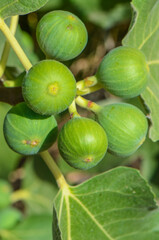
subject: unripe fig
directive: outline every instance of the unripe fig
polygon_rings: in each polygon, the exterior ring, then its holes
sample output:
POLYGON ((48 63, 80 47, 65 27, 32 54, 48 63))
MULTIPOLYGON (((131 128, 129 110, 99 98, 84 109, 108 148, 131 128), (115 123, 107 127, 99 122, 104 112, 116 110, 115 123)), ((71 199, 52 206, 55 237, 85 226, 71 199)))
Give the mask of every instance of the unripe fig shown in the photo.
POLYGON ((56 139, 57 135, 57 124, 55 119, 53 115, 51 116, 43 116, 38 114, 34 112, 29 108, 27 107, 26 103, 20 103, 10 109, 5 118, 4 123, 4 134, 6 141, 11 148, 15 151, 22 154, 27 155, 31 155, 47 149, 53 144, 56 139))
POLYGON ((103 129, 98 123, 91 119, 80 117, 76 117, 70 120, 65 124, 60 132, 58 140, 58 147, 61 155, 66 162, 70 165, 75 168, 82 169, 88 169, 93 167, 99 163, 102 159, 104 156, 106 152, 108 143, 107 142, 107 138, 106 134, 103 129))
POLYGON ((135 152, 142 144, 144 141, 147 133, 148 127, 147 119, 146 118, 144 114, 136 107, 132 105, 124 103, 115 103, 117 104, 113 104, 107 105, 101 108, 101 110, 97 113, 97 117, 98 121, 106 131, 108 139, 108 148, 110 152, 120 156, 128 156, 135 152))
POLYGON ((42 17, 37 26, 36 34, 39 45, 42 50, 49 58, 53 58, 58 60, 60 61, 64 61, 72 59, 79 55, 85 47, 86 45, 88 36, 87 35, 87 31, 84 24, 83 23, 78 17, 71 13, 66 11, 57 10, 48 13, 42 17))
POLYGON ((57 114, 65 110, 70 105, 74 98, 76 94, 76 82, 74 77, 70 70, 66 66, 59 62, 54 60, 45 60, 38 63, 31 68, 28 72, 23 80, 22 86, 22 90, 23 96, 26 102, 31 109, 36 112, 43 115, 48 115, 57 114))
POLYGON ((111 51, 105 56, 100 65, 96 75, 98 82, 102 84, 104 88, 114 95, 125 98, 130 98, 138 96, 145 88, 147 83, 149 70, 148 66, 146 62, 145 55, 139 50, 134 48, 122 46, 117 48, 116 48, 111 51))
POLYGON ((5 207, 9 205, 11 202, 11 188, 10 184, 6 181, 2 179, 0 179, 0 209, 5 207))

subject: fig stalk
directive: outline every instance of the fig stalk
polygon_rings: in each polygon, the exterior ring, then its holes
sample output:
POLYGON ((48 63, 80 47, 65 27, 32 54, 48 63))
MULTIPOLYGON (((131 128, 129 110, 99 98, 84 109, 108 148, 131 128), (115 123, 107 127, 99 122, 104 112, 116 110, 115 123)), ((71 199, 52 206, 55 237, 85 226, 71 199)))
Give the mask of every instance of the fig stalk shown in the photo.
POLYGON ((71 104, 68 109, 69 109, 69 111, 71 118, 76 117, 80 117, 79 113, 77 111, 75 100, 73 100, 73 102, 71 104))
POLYGON ((80 90, 84 90, 82 89, 87 88, 95 86, 97 83, 98 82, 96 76, 89 76, 91 77, 87 77, 82 80, 78 81, 77 84, 77 89, 80 90))
POLYGON ((42 158, 48 167, 55 178, 56 181, 58 186, 59 186, 59 188, 68 190, 68 184, 65 179, 63 175, 57 165, 48 151, 43 151, 45 152, 41 152, 40 154, 42 158))
POLYGON ((97 113, 101 108, 101 106, 100 106, 94 102, 91 101, 84 98, 80 96, 76 97, 76 101, 75 99, 76 102, 79 106, 88 110, 90 110, 95 113, 97 113))
MULTIPOLYGON (((0 63, 0 76, 1 78, 4 73, 5 69, 9 54, 10 50, 10 45, 8 41, 6 41, 3 51, 0 63)), ((18 14, 17 16, 12 16, 11 19, 10 26, 10 30, 14 36, 17 28, 19 18, 18 14)))
POLYGON ((16 39, 10 30, 7 25, 1 17, 0 20, 0 29, 3 33, 7 39, 9 43, 13 49, 20 61, 24 67, 27 71, 32 67, 32 65, 28 58, 21 47, 16 39))
POLYGON ((21 190, 17 190, 12 193, 11 198, 11 202, 14 203, 21 200, 25 200, 30 198, 30 192, 27 190, 19 189, 21 190))
POLYGON ((77 95, 86 95, 90 93, 94 92, 102 88, 101 84, 98 83, 97 80, 96 76, 89 76, 91 77, 87 77, 82 80, 78 81, 76 85, 77 89, 77 95))

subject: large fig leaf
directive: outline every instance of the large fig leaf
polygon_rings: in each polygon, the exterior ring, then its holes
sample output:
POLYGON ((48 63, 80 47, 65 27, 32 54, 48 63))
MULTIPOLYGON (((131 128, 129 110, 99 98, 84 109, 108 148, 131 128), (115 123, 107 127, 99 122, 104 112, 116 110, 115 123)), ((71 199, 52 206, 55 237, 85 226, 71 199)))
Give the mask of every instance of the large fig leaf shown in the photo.
POLYGON ((154 200, 154 197, 149 187, 143 178, 142 178, 137 170, 131 168, 119 167, 94 177, 80 185, 73 187, 67 187, 60 190, 55 200, 54 206, 58 222, 54 226, 56 234, 54 234, 54 240, 60 239, 60 233, 61 232, 61 240, 89 240, 87 239, 95 240, 99 239, 104 240, 155 240, 159 239, 159 211, 154 200))
POLYGON ((150 69, 149 80, 146 90, 141 95, 146 104, 150 111, 150 116, 152 124, 149 134, 150 138, 154 141, 159 140, 159 130, 158 132, 159 126, 159 40, 158 42, 159 36, 159 0, 133 0, 132 5, 134 12, 132 20, 131 27, 127 35, 123 41, 123 45, 134 47, 140 49, 145 55, 150 69))
POLYGON ((22 15, 27 14, 31 12, 35 11, 40 8, 47 3, 48 0, 1 0, 0 3, 0 17, 4 18, 16 15, 22 15))

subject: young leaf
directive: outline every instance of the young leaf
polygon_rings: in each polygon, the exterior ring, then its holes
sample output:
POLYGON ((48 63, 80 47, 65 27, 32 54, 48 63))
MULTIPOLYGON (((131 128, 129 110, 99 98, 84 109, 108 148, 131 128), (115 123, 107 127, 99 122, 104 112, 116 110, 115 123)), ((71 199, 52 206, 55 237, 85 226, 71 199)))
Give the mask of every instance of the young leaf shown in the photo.
MULTIPOLYGON (((155 240, 159 239, 159 211, 154 200, 154 197, 150 189, 144 179, 140 175, 138 171, 134 169, 123 167, 119 167, 90 179, 82 184, 75 187, 71 187, 60 190, 55 200, 54 207, 57 215, 58 223, 55 227, 56 233, 59 225, 62 240, 89 240, 87 239, 95 240, 99 239, 104 240, 155 240)), ((60 235, 54 234, 54 240, 60 239, 60 235)))
POLYGON ((159 140, 159 120, 158 122, 159 117, 159 113, 158 109, 159 103, 159 80, 158 82, 159 74, 158 70, 159 66, 159 40, 158 42, 159 34, 159 23, 158 19, 159 13, 159 0, 150 0, 152 1, 147 0, 143 1, 139 0, 133 0, 132 5, 134 13, 132 20, 131 27, 127 35, 123 41, 123 45, 128 46, 134 47, 140 49, 145 55, 150 69, 149 80, 146 90, 141 94, 142 97, 148 107, 150 111, 150 115, 152 124, 149 135, 152 140, 155 141, 159 140))
POLYGON ((27 14, 29 13, 37 10, 47 3, 48 0, 14 0, 1 0, 0 9, 0 16, 1 18, 5 18, 16 15, 22 15, 27 14))

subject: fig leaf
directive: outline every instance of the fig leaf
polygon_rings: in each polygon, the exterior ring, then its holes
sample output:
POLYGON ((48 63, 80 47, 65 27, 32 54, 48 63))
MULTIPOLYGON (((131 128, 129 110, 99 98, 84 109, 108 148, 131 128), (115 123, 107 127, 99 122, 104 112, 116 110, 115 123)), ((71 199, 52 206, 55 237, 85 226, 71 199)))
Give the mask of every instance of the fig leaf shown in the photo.
POLYGON ((145 55, 150 69, 148 85, 144 91, 141 95, 145 103, 150 111, 150 116, 152 124, 150 129, 149 136, 153 141, 159 140, 159 120, 158 122, 159 116, 159 110, 158 112, 159 106, 159 73, 158 69, 159 65, 159 52, 158 50, 159 44, 158 40, 159 36, 159 24, 158 20, 159 10, 159 1, 155 0, 144 0, 146 1, 133 0, 132 5, 134 12, 132 19, 131 26, 127 35, 123 41, 123 46, 129 46, 137 48, 142 51, 145 55))
POLYGON ((10 17, 16 15, 22 15, 27 14, 29 13, 37 10, 47 3, 48 0, 14 0, 1 0, 0 11, 0 17, 5 18, 10 17))
POLYGON ((60 231, 62 240, 70 239, 75 240, 83 239, 84 240, 89 239, 112 240, 116 239, 125 240, 140 239, 148 240, 150 239, 157 240, 159 236, 159 211, 154 200, 154 197, 148 185, 137 170, 125 167, 119 167, 94 177, 87 181, 75 187, 70 187, 67 189, 60 190, 55 200, 54 205, 58 222, 53 227, 53 231, 55 231, 54 240, 60 239, 60 231))

